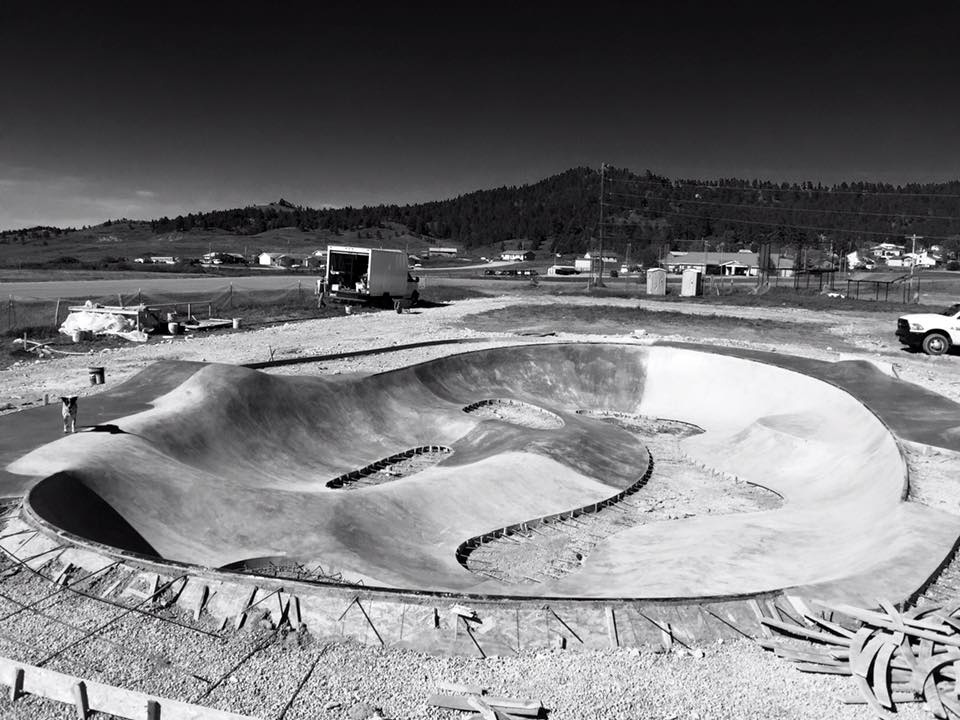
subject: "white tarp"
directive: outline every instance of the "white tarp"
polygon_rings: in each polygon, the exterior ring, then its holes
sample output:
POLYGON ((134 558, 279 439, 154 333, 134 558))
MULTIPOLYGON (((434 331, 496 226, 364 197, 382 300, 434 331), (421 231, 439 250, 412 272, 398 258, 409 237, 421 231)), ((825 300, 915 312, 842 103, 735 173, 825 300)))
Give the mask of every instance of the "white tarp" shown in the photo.
POLYGON ((98 335, 116 335, 132 341, 143 342, 147 341, 147 334, 136 330, 135 320, 126 316, 100 312, 74 311, 69 314, 59 328, 59 332, 72 336, 79 331, 86 331, 98 335))

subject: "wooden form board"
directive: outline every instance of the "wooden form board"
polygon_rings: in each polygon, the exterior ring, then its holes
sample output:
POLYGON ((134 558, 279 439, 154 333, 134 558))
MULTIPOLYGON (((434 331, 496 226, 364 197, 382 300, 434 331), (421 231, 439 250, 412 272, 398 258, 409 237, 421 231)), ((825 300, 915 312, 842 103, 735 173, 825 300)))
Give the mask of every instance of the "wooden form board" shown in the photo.
POLYGON ((112 686, 85 680, 69 675, 0 657, 0 683, 16 689, 17 693, 30 694, 71 705, 76 705, 78 688, 84 688, 79 692, 85 695, 88 711, 107 713, 130 720, 147 720, 152 707, 160 709, 160 716, 165 720, 257 720, 251 717, 145 694, 112 686))

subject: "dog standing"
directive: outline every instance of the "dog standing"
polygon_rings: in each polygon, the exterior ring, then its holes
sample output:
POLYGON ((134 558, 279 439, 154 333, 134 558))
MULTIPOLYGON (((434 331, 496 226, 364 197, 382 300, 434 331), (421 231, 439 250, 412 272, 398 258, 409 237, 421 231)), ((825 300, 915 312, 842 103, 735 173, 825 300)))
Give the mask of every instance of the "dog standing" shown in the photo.
POLYGON ((62 411, 63 433, 76 433, 76 423, 78 412, 78 396, 68 396, 70 397, 61 396, 62 406, 62 411))

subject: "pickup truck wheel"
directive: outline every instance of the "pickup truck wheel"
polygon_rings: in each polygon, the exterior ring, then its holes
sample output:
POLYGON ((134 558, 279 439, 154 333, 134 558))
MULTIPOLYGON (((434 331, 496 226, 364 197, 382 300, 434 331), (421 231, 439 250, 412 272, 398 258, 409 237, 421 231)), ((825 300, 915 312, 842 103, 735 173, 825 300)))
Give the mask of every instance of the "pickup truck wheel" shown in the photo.
POLYGON ((925 353, 932 356, 941 355, 947 352, 950 346, 950 342, 948 338, 942 334, 938 333, 932 333, 923 338, 922 344, 922 348, 925 353))
POLYGON ((411 300, 411 305, 416 305, 418 302, 420 297, 418 291, 414 290, 411 295, 410 302, 411 300))

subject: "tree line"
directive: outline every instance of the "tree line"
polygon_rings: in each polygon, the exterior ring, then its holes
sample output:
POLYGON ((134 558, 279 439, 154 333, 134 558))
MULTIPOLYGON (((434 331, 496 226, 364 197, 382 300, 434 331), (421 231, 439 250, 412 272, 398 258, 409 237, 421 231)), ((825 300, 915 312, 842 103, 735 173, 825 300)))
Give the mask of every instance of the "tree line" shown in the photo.
MULTIPOLYGON (((210 229, 251 236, 276 228, 297 227, 304 231, 355 231, 395 233, 398 226, 431 242, 458 245, 466 251, 479 247, 538 249, 554 253, 578 253, 597 248, 602 234, 605 249, 641 261, 653 261, 668 249, 756 249, 764 242, 783 252, 828 246, 839 252, 889 241, 903 244, 905 235, 924 235, 923 245, 940 244, 950 254, 960 250, 960 181, 902 185, 860 182, 826 186, 819 183, 780 183, 750 179, 672 179, 649 172, 638 173, 622 168, 605 168, 601 193, 601 173, 595 168, 577 167, 531 184, 482 190, 434 202, 320 209, 299 206, 282 199, 272 204, 165 217, 149 222, 154 234, 210 229), (599 224, 602 195, 604 223, 599 224)), ((0 235, 1 241, 60 232, 45 228, 0 235)))

